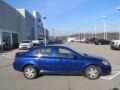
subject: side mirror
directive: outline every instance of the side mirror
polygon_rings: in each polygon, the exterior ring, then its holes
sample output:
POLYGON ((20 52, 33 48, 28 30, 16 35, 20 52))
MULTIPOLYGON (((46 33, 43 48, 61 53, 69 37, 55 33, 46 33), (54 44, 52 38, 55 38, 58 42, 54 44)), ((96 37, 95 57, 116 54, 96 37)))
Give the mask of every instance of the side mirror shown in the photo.
POLYGON ((74 55, 74 59, 78 59, 79 57, 76 55, 74 55))

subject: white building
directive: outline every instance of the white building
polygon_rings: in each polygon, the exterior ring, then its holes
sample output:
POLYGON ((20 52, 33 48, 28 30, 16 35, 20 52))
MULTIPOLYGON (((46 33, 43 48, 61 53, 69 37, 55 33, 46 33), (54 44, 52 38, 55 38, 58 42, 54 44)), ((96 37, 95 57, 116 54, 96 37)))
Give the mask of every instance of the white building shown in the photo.
POLYGON ((33 10, 33 15, 35 19, 35 38, 36 40, 42 38, 44 38, 44 29, 43 24, 41 18, 41 16, 38 12, 34 11, 33 10))
POLYGON ((43 24, 41 19, 41 15, 38 12, 34 11, 33 10, 33 14, 32 14, 25 9, 17 9, 17 10, 3 1, 4 0, 0 0, 0 46, 4 44, 2 43, 6 43, 12 46, 14 46, 19 45, 17 44, 23 40, 33 40, 43 38, 44 40, 44 31, 43 24))
POLYGON ((6 43, 10 45, 16 45, 18 42, 19 31, 18 27, 19 23, 19 18, 18 14, 19 14, 16 10, 15 8, 14 10, 14 8, 10 6, 2 0, 0 0, 0 45, 3 45, 1 44, 6 43))
POLYGON ((19 42, 21 42, 23 40, 34 40, 35 38, 35 33, 34 35, 35 31, 35 20, 34 16, 25 9, 17 9, 18 13, 19 11, 18 17, 19 15, 19 23, 18 27, 19 31, 19 42))

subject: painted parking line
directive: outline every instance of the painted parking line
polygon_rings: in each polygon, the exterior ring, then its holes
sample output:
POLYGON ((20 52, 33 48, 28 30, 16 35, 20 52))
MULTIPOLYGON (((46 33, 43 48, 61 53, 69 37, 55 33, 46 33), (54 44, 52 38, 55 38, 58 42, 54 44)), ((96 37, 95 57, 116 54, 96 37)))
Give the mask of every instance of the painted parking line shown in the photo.
POLYGON ((111 80, 119 75, 120 75, 120 71, 115 71, 117 72, 112 72, 112 75, 108 76, 104 76, 100 78, 102 79, 109 80, 111 80))
POLYGON ((113 68, 120 68, 120 66, 112 65, 113 68))
POLYGON ((117 66, 113 65, 112 67, 112 71, 111 75, 107 76, 102 76, 101 79, 110 80, 111 80, 116 77, 120 75, 120 66, 117 66))

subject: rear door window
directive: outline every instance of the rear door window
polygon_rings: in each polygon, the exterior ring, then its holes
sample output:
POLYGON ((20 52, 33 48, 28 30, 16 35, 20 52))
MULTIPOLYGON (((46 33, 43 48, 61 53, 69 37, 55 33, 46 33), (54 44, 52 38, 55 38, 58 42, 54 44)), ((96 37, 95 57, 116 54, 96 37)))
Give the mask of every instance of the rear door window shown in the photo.
POLYGON ((36 49, 34 52, 34 56, 41 57, 51 57, 52 56, 51 52, 51 48, 38 48, 40 49, 36 49))

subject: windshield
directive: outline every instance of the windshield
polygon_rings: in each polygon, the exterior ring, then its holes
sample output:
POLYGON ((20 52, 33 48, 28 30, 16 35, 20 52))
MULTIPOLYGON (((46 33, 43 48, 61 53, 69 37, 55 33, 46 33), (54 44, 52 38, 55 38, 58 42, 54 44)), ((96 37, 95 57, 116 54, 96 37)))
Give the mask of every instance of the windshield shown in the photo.
POLYGON ((22 41, 22 43, 30 43, 30 41, 22 41))
MULTIPOLYGON (((83 53, 79 50, 75 48, 69 46, 70 49, 78 53, 83 56, 87 55, 83 53)), ((68 47, 68 46, 67 45, 67 47, 68 47)))

